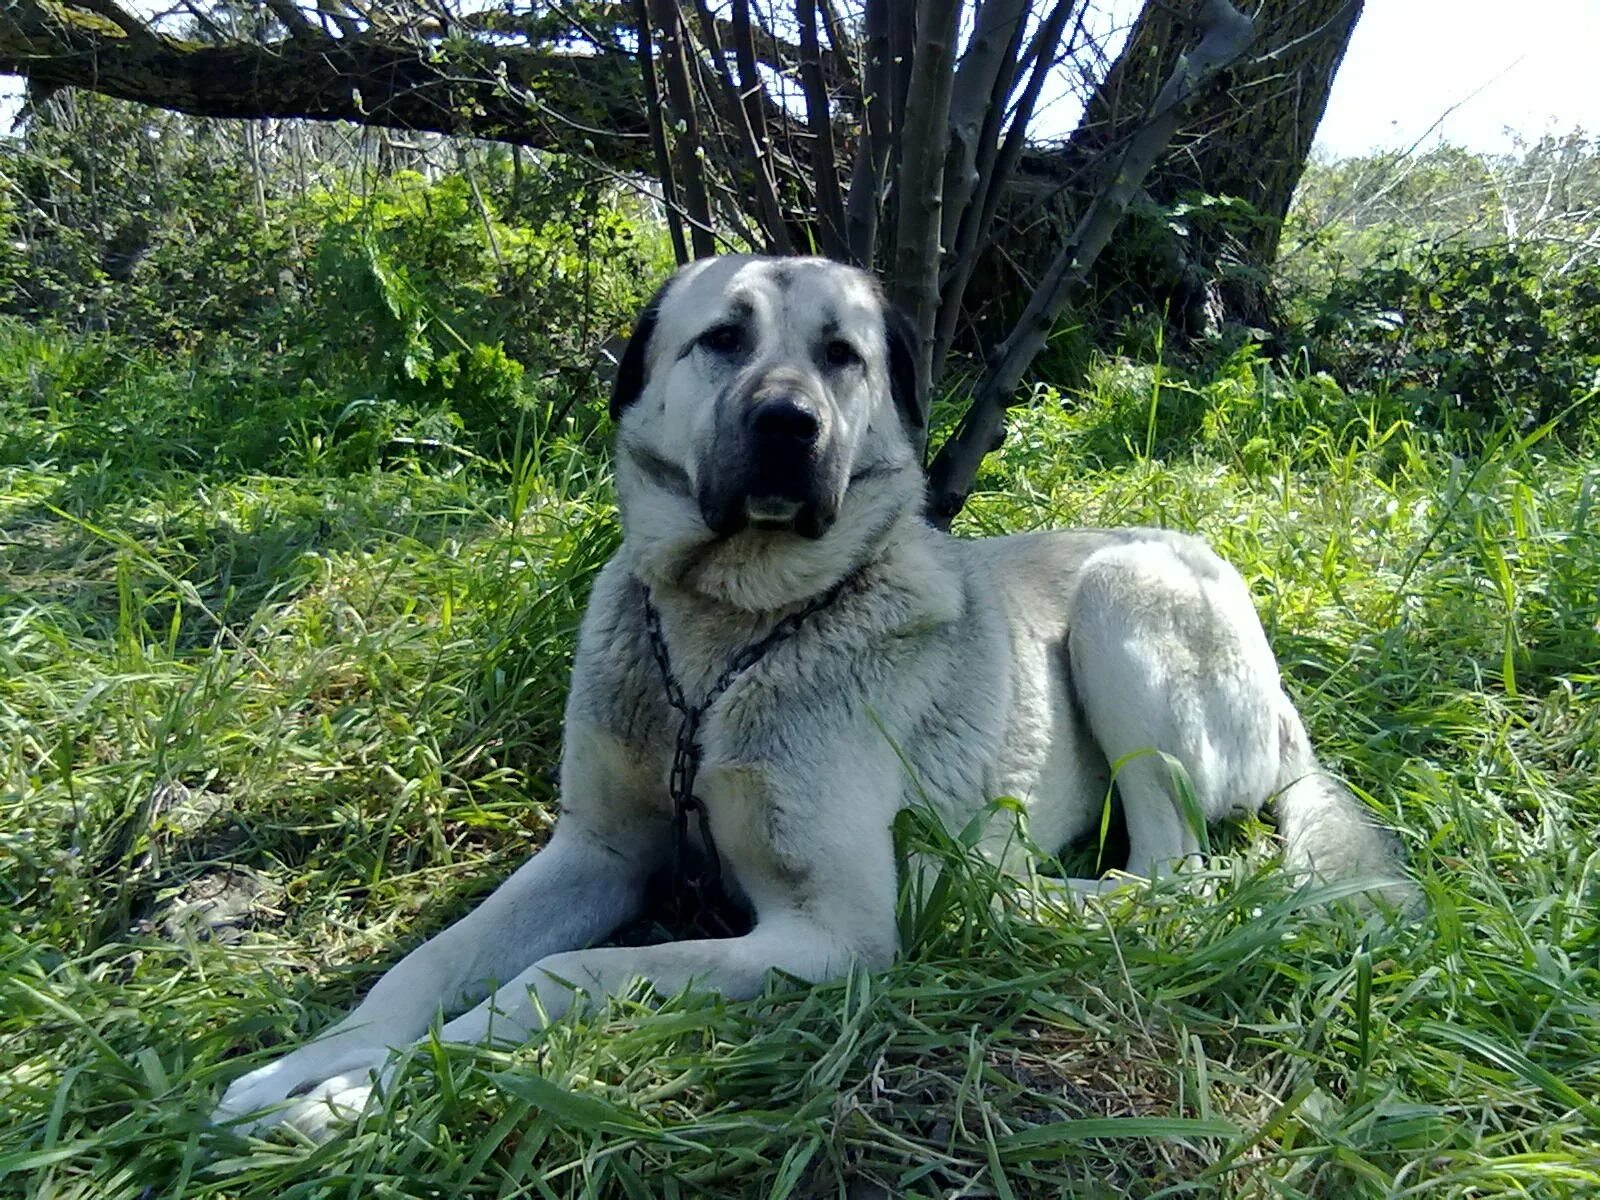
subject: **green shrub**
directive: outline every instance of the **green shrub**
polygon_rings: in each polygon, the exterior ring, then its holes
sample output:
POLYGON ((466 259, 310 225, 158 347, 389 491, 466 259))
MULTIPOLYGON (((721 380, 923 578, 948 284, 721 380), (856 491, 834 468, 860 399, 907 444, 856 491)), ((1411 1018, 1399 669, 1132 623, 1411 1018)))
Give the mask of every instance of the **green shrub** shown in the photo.
MULTIPOLYGON (((54 98, 31 115, 21 135, 0 148, 0 310, 36 327, 86 335, 101 351, 53 350, 59 362, 32 365, 11 414, 53 416, 43 441, 74 459, 106 452, 123 461, 159 445, 162 422, 185 410, 202 424, 233 411, 241 427, 217 430, 219 455, 260 470, 278 463, 348 469, 403 452, 458 462, 466 454, 504 458, 527 426, 570 416, 585 434, 603 420, 595 371, 599 345, 624 328, 671 263, 664 236, 632 193, 560 159, 479 146, 461 147, 449 172, 376 171, 361 149, 329 148, 308 174, 306 156, 251 155, 238 129, 73 92, 54 98), (111 378, 72 380, 83 353, 111 355, 110 374, 145 379, 150 352, 171 359, 175 378, 139 388, 138 410, 91 416, 82 427, 53 420, 60 405, 89 414, 108 401, 111 378)), ((11 429, 3 454, 43 453, 24 428, 11 429)))
MULTIPOLYGON (((460 173, 430 181, 410 172, 392 175, 360 192, 343 183, 271 206, 269 224, 243 229, 218 216, 220 234, 186 245, 158 239, 86 332, 78 311, 106 282, 92 270, 51 274, 36 256, 20 265, 27 286, 11 297, 24 316, 0 324, 0 462, 107 460, 150 468, 192 465, 199 445, 207 463, 246 471, 349 472, 399 457, 451 466, 473 456, 501 459, 554 420, 571 418, 580 439, 600 428, 604 408, 595 372, 598 345, 625 327, 667 267, 660 241, 616 193, 592 187, 536 213, 551 197, 509 187, 505 165, 493 159, 474 170, 501 186, 480 188, 460 173)), ((229 203, 227 188, 206 192, 189 202, 203 211, 229 203)))
MULTIPOLYGON (((528 414, 569 412, 574 393, 597 398, 594 369, 597 344, 625 327, 668 266, 661 243, 615 195, 591 190, 567 211, 551 211, 525 225, 502 210, 497 189, 477 189, 461 174, 431 182, 405 172, 383 181, 368 195, 332 191, 314 198, 309 214, 322 231, 306 284, 306 297, 282 334, 309 372, 335 365, 373 391, 426 411, 448 407, 472 451, 494 457, 507 453, 528 414)), ((600 404, 577 407, 591 428, 599 418, 600 404)))
MULTIPOLYGON (((1524 430, 1568 415, 1600 386, 1600 267, 1583 267, 1553 274, 1539 255, 1504 246, 1451 246, 1432 248, 1415 255, 1392 254, 1310 300, 1300 343, 1314 365, 1329 371, 1347 388, 1410 394, 1423 421, 1474 439, 1505 419, 1524 430)), ((1567 420, 1569 430, 1581 428, 1580 421, 1567 420)))

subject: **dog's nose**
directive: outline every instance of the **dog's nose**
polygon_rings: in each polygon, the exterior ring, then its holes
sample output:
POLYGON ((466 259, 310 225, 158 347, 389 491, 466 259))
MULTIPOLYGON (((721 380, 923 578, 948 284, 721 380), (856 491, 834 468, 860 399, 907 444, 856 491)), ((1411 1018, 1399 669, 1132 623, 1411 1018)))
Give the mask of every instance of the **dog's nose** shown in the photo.
POLYGON ((821 423, 816 409, 806 400, 792 396, 778 396, 761 400, 751 410, 749 419, 752 432, 762 440, 798 448, 808 447, 815 443, 820 433, 821 423))

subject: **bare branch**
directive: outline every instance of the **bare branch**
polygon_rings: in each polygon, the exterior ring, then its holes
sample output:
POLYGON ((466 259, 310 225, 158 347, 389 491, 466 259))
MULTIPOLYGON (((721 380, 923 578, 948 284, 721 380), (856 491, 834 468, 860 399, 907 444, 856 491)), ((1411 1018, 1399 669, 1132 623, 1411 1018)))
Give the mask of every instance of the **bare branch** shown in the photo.
POLYGON ((1015 400, 1022 375, 1042 347, 1073 289, 1080 284, 1108 241, 1155 162, 1167 148, 1195 97, 1246 50, 1254 33, 1252 22, 1225 0, 1206 0, 1202 39, 1191 55, 1182 56, 1157 97, 1148 117, 1115 162, 1102 187, 1035 290, 1013 333, 995 350, 984 377, 955 434, 944 444, 930 468, 930 517, 946 527, 964 503, 983 457, 1003 439, 1005 412, 1015 400))
POLYGON ((662 192, 663 205, 676 261, 680 266, 690 260, 678 206, 670 156, 662 116, 659 87, 654 66, 653 39, 647 0, 634 0, 637 41, 637 54, 644 86, 645 102, 652 148, 656 161, 656 169, 662 192))
POLYGON ((228 34, 193 0, 182 0, 183 7, 202 29, 219 42, 228 40, 228 34))
MULTIPOLYGON (((981 137, 980 156, 976 167, 979 183, 963 210, 942 286, 939 318, 932 362, 933 377, 938 377, 953 343, 966 289, 995 219, 1001 199, 1011 181, 1026 143, 1026 133, 1067 23, 1075 10, 1083 20, 1083 0, 1058 0, 1033 37, 1027 57, 1033 62, 1029 78, 1012 111, 1010 127, 1002 145, 998 136, 1004 103, 998 98, 987 117, 981 137)), ((1014 79, 1004 84, 1009 90, 1014 79)))
POLYGON ((937 310, 943 182, 948 138, 948 118, 956 26, 960 8, 959 0, 921 0, 910 85, 905 104, 906 126, 899 134, 900 161, 895 184, 898 195, 894 265, 891 274, 891 300, 903 311, 921 340, 916 360, 919 384, 926 386, 930 379, 933 325, 937 310))
POLYGON ((669 115, 674 128, 675 174, 682 187, 694 256, 698 258, 716 253, 716 244, 706 187, 698 120, 689 71, 687 44, 681 14, 675 0, 651 0, 653 21, 662 36, 661 58, 665 76, 669 115))
POLYGON ((336 26, 343 37, 354 37, 360 35, 361 29, 358 19, 349 13, 346 5, 339 0, 317 0, 317 11, 324 34, 330 33, 328 26, 330 21, 336 26))
POLYGON ((27 76, 37 87, 81 87, 113 97, 204 117, 348 120, 367 125, 472 136, 560 152, 594 155, 617 169, 649 172, 652 166, 639 74, 632 60, 496 44, 434 44, 361 35, 202 45, 158 35, 138 41, 91 19, 71 20, 36 0, 17 0, 0 8, 0 72, 27 76))
POLYGON ((941 244, 947 250, 954 247, 960 222, 981 181, 977 167, 986 125, 996 132, 1014 79, 1015 64, 1031 10, 1030 0, 984 0, 976 13, 974 32, 957 68, 952 87, 949 121, 951 144, 945 170, 941 244))
POLYGON ((734 0, 731 20, 732 42, 739 76, 740 98, 744 106, 751 129, 764 153, 768 151, 765 115, 758 97, 762 87, 758 72, 754 30, 750 17, 749 0, 734 0))
POLYGON ((267 6, 279 19, 292 37, 318 37, 318 31, 307 17, 292 0, 265 0, 267 6))
MULTIPOLYGON (((749 0, 734 0, 731 23, 735 60, 738 72, 739 101, 756 150, 757 167, 766 181, 776 205, 779 172, 771 141, 765 103, 767 96, 757 68, 757 55, 755 33, 750 17, 749 0)), ((780 249, 787 254, 793 248, 780 211, 775 221, 780 228, 774 230, 774 235, 781 233, 780 249)))
POLYGON ((892 132, 892 173, 898 174, 898 157, 901 146, 901 136, 906 124, 906 108, 917 38, 918 3, 914 0, 886 0, 888 37, 890 54, 888 64, 890 86, 888 92, 892 132))
MULTIPOLYGON (((753 90, 746 91, 731 73, 718 33, 720 23, 715 20, 705 0, 694 0, 701 33, 706 42, 707 54, 720 82, 723 94, 724 123, 732 125, 739 144, 736 175, 747 179, 755 193, 762 233, 769 253, 792 254, 792 245, 776 183, 771 158, 756 131, 766 129, 759 78, 753 90)), ((734 49, 736 61, 741 64, 748 58, 751 74, 755 72, 753 48, 750 42, 747 2, 736 5, 736 13, 742 10, 743 21, 736 16, 732 26, 735 37, 742 37, 743 47, 734 49)))
POLYGON ((848 59, 854 56, 856 48, 832 0, 821 0, 821 9, 823 24, 828 36, 830 45, 835 53, 848 59))
POLYGON ((846 226, 851 260, 860 266, 871 266, 876 253, 880 207, 891 146, 891 92, 893 76, 890 45, 888 0, 867 0, 865 11, 865 57, 861 70, 865 128, 859 137, 847 203, 846 226))
POLYGON ((845 212, 838 179, 832 124, 827 88, 821 63, 816 0, 798 0, 797 9, 802 53, 800 76, 806 103, 808 126, 812 138, 811 149, 812 174, 817 196, 818 222, 822 251, 829 257, 840 260, 848 259, 845 235, 845 212))

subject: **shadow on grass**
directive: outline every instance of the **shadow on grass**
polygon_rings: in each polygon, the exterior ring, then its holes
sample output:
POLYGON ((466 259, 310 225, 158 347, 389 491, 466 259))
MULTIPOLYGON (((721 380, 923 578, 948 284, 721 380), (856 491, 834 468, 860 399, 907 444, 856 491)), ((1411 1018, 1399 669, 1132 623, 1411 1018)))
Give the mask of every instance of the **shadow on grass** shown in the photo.
POLYGON ((411 542, 433 548, 452 538, 468 541, 488 527, 492 520, 465 483, 430 476, 371 473, 343 479, 303 480, 257 475, 222 482, 212 475, 179 472, 111 478, 111 471, 78 470, 62 478, 50 494, 12 509, 0 523, 0 599, 64 607, 84 631, 106 636, 132 619, 167 641, 178 594, 197 619, 183 619, 171 644, 175 652, 210 646, 219 629, 241 636, 270 605, 293 599, 326 575, 328 556, 366 553, 411 542))

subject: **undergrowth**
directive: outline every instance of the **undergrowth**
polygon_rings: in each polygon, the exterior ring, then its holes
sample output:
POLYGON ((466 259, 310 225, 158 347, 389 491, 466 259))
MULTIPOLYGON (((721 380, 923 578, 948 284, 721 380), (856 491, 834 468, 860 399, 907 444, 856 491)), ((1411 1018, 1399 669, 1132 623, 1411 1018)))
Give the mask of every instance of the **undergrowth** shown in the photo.
POLYGON ((440 1196, 1590 1196, 1600 1188, 1600 535, 1593 510, 1600 470, 1578 449, 1521 428, 1487 432, 1470 451, 1418 426, 1387 396, 1348 395, 1324 378, 1281 378, 1246 353, 1200 385, 1108 362, 1082 397, 1041 391, 986 472, 962 532, 1144 522, 1200 531, 1242 569, 1321 752, 1401 835, 1427 905, 1415 920, 1388 925, 1290 891, 1273 870, 1269 831, 1256 824, 1225 836, 1205 887, 1134 887, 1079 915, 1008 883, 929 829, 949 884, 903 924, 919 932, 897 966, 808 989, 777 978, 759 1001, 625 999, 513 1051, 433 1045, 412 1057, 382 1111, 324 1147, 244 1140, 205 1119, 225 1082, 322 1028, 399 955, 467 909, 548 835, 571 642, 590 578, 617 542, 607 474, 591 423, 521 424, 503 462, 433 451, 389 430, 316 425, 323 457, 307 453, 320 392, 230 411, 156 367, 57 385, 63 371, 102 369, 69 350, 11 412, 0 473, 0 1194, 44 1198, 440 1196), (221 430, 265 448, 218 451, 221 430))

